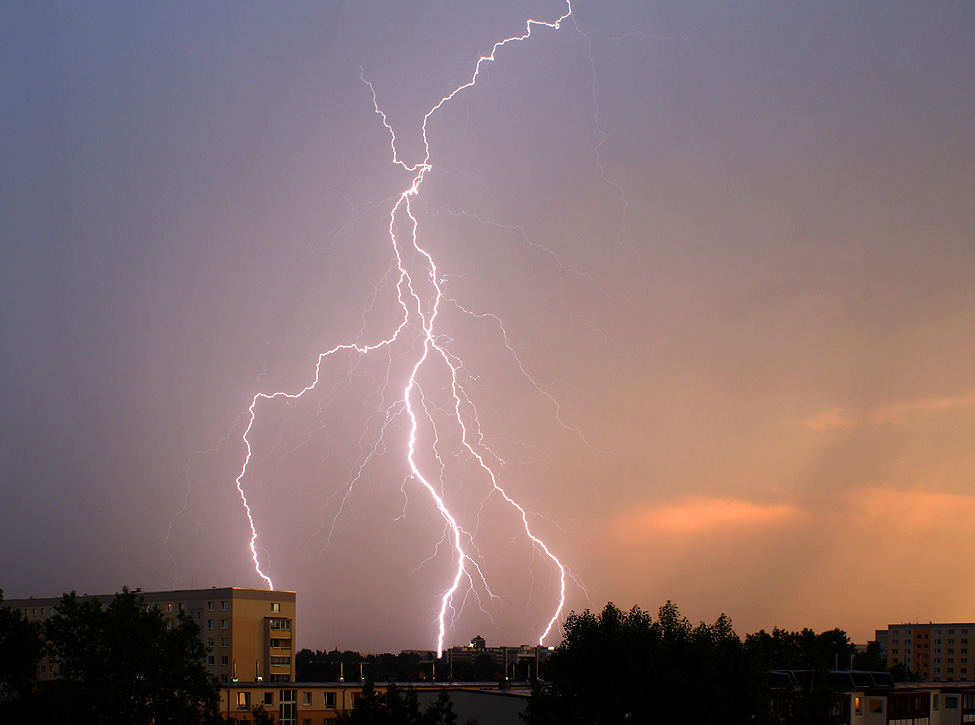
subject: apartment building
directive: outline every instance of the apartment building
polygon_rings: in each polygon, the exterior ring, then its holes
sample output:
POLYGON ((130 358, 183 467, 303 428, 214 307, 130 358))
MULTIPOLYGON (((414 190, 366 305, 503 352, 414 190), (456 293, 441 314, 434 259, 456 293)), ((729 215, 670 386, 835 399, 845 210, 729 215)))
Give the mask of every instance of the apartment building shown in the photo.
MULTIPOLYGON (((208 670, 222 682, 244 681, 253 682, 289 682, 295 679, 295 639, 296 595, 294 591, 266 590, 228 587, 220 588, 147 592, 135 590, 147 606, 155 608, 168 618, 176 618, 180 612, 185 612, 198 623, 204 643, 210 649, 206 663, 208 670)), ((42 621, 53 614, 61 598, 6 599, 3 603, 22 613, 31 621, 42 621)), ((39 677, 51 677, 56 671, 56 663, 45 661, 40 664, 39 677)), ((114 595, 79 595, 80 600, 97 600, 106 605, 114 595)))
POLYGON ((876 631, 876 638, 886 656, 888 668, 901 663, 924 681, 941 681, 954 682, 975 681, 975 623, 938 623, 916 624, 890 624, 886 629, 876 631))

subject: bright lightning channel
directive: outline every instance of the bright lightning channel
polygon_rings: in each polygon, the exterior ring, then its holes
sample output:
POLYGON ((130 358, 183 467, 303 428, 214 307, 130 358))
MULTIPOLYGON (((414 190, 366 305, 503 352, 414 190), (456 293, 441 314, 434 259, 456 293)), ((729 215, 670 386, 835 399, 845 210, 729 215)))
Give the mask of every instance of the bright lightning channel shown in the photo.
POLYGON ((270 589, 274 588, 272 580, 262 567, 259 554, 258 533, 243 484, 253 452, 249 435, 256 421, 258 402, 278 399, 297 400, 318 386, 325 360, 342 350, 365 354, 392 345, 408 325, 418 325, 422 335, 423 344, 404 389, 400 403, 410 419, 407 461, 412 476, 429 493, 444 521, 454 563, 450 585, 441 596, 438 615, 437 652, 443 652, 449 616, 456 614, 459 591, 465 579, 472 587, 475 578, 486 586, 486 580, 470 550, 474 549, 471 535, 465 531, 448 508, 443 496, 423 473, 416 461, 417 434, 419 425, 414 399, 423 396, 416 378, 432 358, 439 357, 450 371, 455 420, 460 428, 463 446, 489 478, 493 490, 517 511, 533 547, 547 558, 559 573, 559 594, 557 604, 539 640, 540 645, 560 620, 565 604, 567 577, 571 576, 564 564, 530 528, 529 513, 500 486, 496 474, 475 447, 461 411, 462 403, 472 406, 458 379, 459 361, 438 342, 435 327, 443 294, 435 260, 420 244, 417 235, 418 224, 411 206, 427 173, 432 170, 426 124, 437 111, 464 90, 475 85, 484 64, 495 61, 497 52, 508 43, 528 41, 536 27, 558 30, 572 14, 571 0, 566 0, 566 11, 555 21, 526 20, 525 33, 495 42, 490 53, 479 58, 470 79, 437 102, 423 117, 422 134, 425 156, 421 162, 411 165, 400 159, 396 146, 396 134, 379 105, 374 86, 361 75, 372 94, 374 109, 389 132, 393 163, 414 174, 410 185, 399 194, 390 212, 388 232, 399 273, 396 288, 402 317, 390 336, 371 345, 340 344, 318 355, 313 381, 297 392, 256 393, 248 407, 249 419, 242 438, 246 451, 240 471, 235 481, 250 527, 249 549, 256 573, 270 589), (395 221, 400 214, 408 218, 410 244, 426 261, 427 281, 433 289, 425 312, 419 291, 401 255, 402 242, 395 221))

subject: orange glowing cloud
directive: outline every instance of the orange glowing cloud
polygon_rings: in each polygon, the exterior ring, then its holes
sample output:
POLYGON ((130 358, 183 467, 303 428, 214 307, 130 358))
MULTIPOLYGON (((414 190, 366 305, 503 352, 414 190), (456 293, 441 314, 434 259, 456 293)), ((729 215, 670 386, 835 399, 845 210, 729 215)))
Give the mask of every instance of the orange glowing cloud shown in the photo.
POLYGON ((857 411, 849 408, 836 408, 824 411, 811 418, 801 421, 803 425, 820 432, 833 429, 847 429, 855 427, 883 425, 907 425, 914 414, 975 407, 975 391, 969 391, 955 397, 927 398, 898 402, 870 410, 857 411))
POLYGON ((742 499, 700 496, 687 496, 654 506, 646 507, 627 514, 615 522, 613 528, 616 536, 631 543, 661 533, 699 534, 724 529, 751 530, 793 522, 802 517, 803 513, 797 506, 785 503, 768 504, 742 499))

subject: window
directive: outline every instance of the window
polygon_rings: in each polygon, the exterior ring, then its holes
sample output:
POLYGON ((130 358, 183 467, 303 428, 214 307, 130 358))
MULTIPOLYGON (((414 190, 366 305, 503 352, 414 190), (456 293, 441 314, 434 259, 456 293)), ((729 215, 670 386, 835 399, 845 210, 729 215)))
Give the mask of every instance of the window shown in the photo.
POLYGON ((171 619, 166 621, 166 626, 167 630, 172 630, 173 628, 173 623, 171 619))
POLYGON ((883 699, 872 699, 868 702, 868 706, 871 713, 883 713, 883 699))
POLYGON ((229 663, 229 658, 227 655, 223 655, 222 657, 221 655, 221 665, 225 666, 230 664, 229 663))
POLYGON ((311 719, 309 718, 303 718, 302 721, 302 725, 311 725, 311 719))
POLYGON ((237 710, 250 710, 250 693, 245 691, 243 692, 237 692, 237 710))
POLYGON ((271 612, 279 613, 281 611, 280 608, 280 603, 272 603, 270 604, 271 612))
POLYGON ((165 604, 165 611, 167 612, 171 612, 173 611, 173 607, 172 603, 169 603, 165 604))
POLYGON ((272 638, 270 641, 270 647, 275 648, 288 648, 291 640, 272 638))
POLYGON ((221 610, 224 611, 229 611, 229 602, 225 600, 221 602, 221 610))
POLYGON ((862 700, 860 696, 856 696, 854 699, 854 714, 858 715, 862 714, 862 700))
POLYGON ((312 693, 308 691, 303 691, 302 696, 303 694, 303 704, 309 707, 312 703, 312 693))
POLYGON ((291 631, 291 621, 286 619, 271 619, 269 625, 271 630, 291 631))
POLYGON ((214 620, 210 619, 208 620, 207 621, 207 629, 213 629, 214 627, 214 620))
POLYGON ((212 665, 211 666, 215 665, 215 656, 209 654, 208 659, 208 665, 212 665))
POLYGON ((946 709, 958 709, 958 696, 954 695, 945 695, 944 705, 946 709))
POLYGON ((214 602, 212 601, 208 601, 207 604, 207 610, 210 611, 214 611, 214 602))
POLYGON ((212 647, 211 648, 215 646, 215 640, 213 637, 209 637, 208 639, 207 637, 207 643, 208 647, 212 647))
POLYGON ((289 674, 270 674, 270 682, 288 682, 289 678, 289 674))
POLYGON ((183 604, 182 602, 178 604, 178 608, 180 612, 185 611, 186 607, 184 602, 183 604))
POLYGON ((221 629, 228 629, 229 627, 229 620, 227 619, 222 619, 221 622, 221 629))
POLYGON ((288 656, 270 656, 270 664, 273 666, 290 666, 291 658, 288 656))
POLYGON ((273 692, 264 692, 264 706, 273 706, 273 692))
POLYGON ((229 638, 223 637, 225 638, 221 638, 221 647, 229 647, 229 638))
POLYGON ((279 696, 280 700, 278 725, 295 725, 296 695, 296 690, 279 690, 279 696))
POLYGON ((324 705, 325 709, 335 709, 336 705, 336 692, 324 692, 324 705))

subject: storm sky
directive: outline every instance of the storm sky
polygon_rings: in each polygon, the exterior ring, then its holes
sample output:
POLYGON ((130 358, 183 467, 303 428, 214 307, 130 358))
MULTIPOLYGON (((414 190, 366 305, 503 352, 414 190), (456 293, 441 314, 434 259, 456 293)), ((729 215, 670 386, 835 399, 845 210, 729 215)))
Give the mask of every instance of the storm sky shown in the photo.
MULTIPOLYGON (((401 214, 393 225, 421 295, 442 288, 435 336, 459 369, 463 418, 505 490, 529 512, 530 525, 570 570, 565 612, 614 603, 651 609, 671 598, 694 622, 729 613, 740 635, 762 628, 841 627, 862 642, 889 622, 975 620, 975 445, 975 89, 975 7, 972 3, 577 0, 559 31, 536 26, 530 40, 502 47, 477 79, 427 122, 430 169, 412 202, 417 239, 438 265, 432 279, 401 214)), ((471 77, 477 59, 503 38, 524 34, 528 17, 551 21, 567 10, 562 2, 371 2, 348 3, 3 3, 0 12, 0 584, 7 597, 219 586, 261 587, 249 550, 250 528, 235 482, 244 458, 248 408, 257 393, 297 392, 314 381, 318 354, 341 344, 370 345, 391 335, 400 321, 390 211, 414 176, 393 163, 390 133, 374 110, 371 83, 405 164, 423 161, 423 115, 471 77)), ((393 346, 326 357, 316 389, 299 400, 258 400, 244 489, 252 509, 261 563, 278 588, 298 591, 298 646, 387 651, 434 646, 439 597, 452 577, 442 517, 405 462, 410 424, 400 398, 423 337, 414 321, 393 346)), ((490 489, 451 421, 450 377, 442 360, 418 378, 419 463, 473 538, 481 573, 446 637, 448 647, 482 634, 491 646, 537 641, 558 599, 558 572, 521 531, 518 513, 490 489)))

